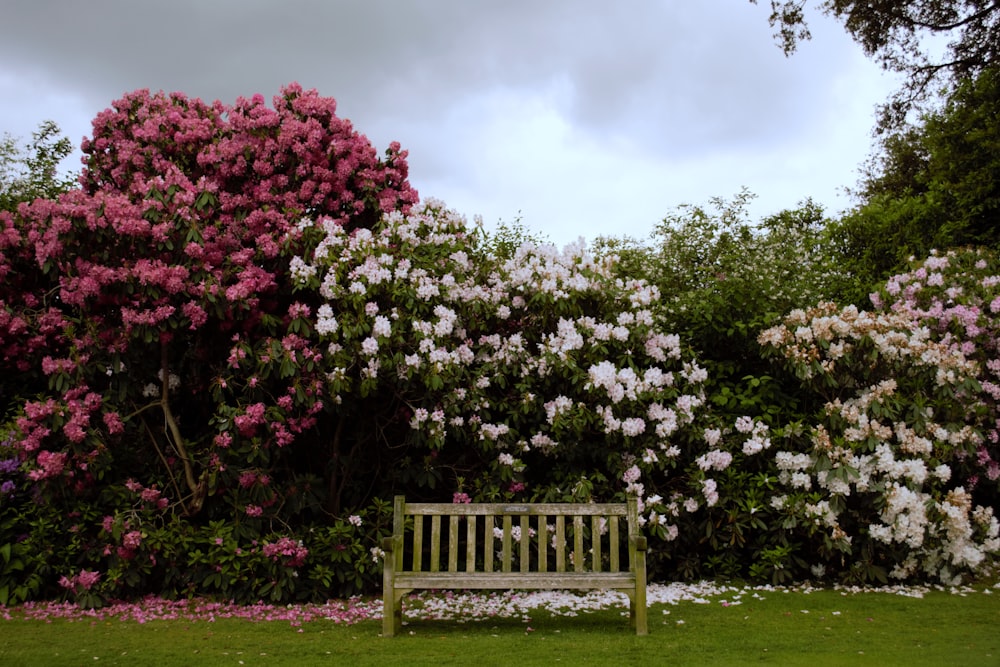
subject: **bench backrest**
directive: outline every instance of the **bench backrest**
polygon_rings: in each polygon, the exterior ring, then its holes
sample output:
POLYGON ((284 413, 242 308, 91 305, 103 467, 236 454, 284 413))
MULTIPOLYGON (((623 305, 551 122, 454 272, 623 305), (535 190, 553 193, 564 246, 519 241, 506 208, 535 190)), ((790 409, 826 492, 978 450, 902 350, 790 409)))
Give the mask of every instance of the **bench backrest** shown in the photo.
POLYGON ((636 537, 640 536, 636 498, 630 496, 626 503, 612 504, 577 503, 505 503, 491 504, 407 503, 402 495, 395 498, 393 533, 396 547, 393 551, 395 572, 617 572, 634 570, 636 537))

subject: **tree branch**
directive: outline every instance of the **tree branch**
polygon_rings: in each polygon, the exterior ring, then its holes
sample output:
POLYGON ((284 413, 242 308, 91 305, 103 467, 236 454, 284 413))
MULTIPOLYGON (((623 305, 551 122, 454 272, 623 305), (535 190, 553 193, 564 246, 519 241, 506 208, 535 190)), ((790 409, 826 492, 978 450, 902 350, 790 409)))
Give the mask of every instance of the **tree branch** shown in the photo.
POLYGON ((156 441, 156 437, 144 416, 141 420, 159 457, 165 468, 169 477, 171 486, 173 487, 179 501, 186 511, 186 506, 183 499, 184 497, 180 489, 175 476, 164 454, 156 441))
POLYGON ((901 16, 913 26, 927 29, 932 31, 939 32, 949 31, 962 27, 987 16, 991 13, 1000 9, 1000 2, 996 2, 991 5, 969 16, 954 23, 948 24, 939 24, 924 22, 908 16, 901 16))
POLYGON ((190 505, 186 506, 185 511, 189 516, 197 513, 201 508, 204 501, 207 489, 207 476, 205 472, 196 480, 192 461, 185 446, 183 437, 172 411, 169 400, 169 386, 168 349, 166 341, 161 340, 161 399, 160 403, 164 417, 165 425, 169 432, 168 440, 170 440, 183 466, 187 484, 193 495, 190 505))

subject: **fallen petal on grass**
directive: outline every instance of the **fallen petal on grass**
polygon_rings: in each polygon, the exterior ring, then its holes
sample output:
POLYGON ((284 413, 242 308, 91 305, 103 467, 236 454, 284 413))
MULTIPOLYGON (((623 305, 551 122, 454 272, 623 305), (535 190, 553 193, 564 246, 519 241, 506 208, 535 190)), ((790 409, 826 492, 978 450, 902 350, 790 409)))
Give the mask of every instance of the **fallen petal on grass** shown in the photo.
MULTIPOLYGON (((15 607, 0 607, 0 620, 30 619, 48 622, 54 619, 95 623, 116 620, 143 623, 160 620, 181 620, 212 623, 217 619, 244 619, 250 621, 285 621, 298 630, 303 623, 323 620, 349 625, 368 620, 379 620, 383 616, 381 599, 356 597, 345 600, 331 600, 324 604, 274 605, 261 603, 246 605, 201 599, 176 600, 148 597, 132 603, 116 602, 99 609, 90 609, 66 602, 31 602, 15 607)), ((404 617, 409 620, 434 620, 477 621, 501 618, 531 622, 532 614, 543 613, 553 616, 571 617, 609 609, 628 610, 628 597, 623 593, 612 591, 542 591, 448 592, 422 591, 409 596, 404 603, 404 617)), ((732 586, 704 581, 692 583, 651 584, 647 591, 648 604, 673 606, 682 603, 711 604, 714 598, 724 608, 739 607, 743 594, 760 601, 766 599, 761 593, 772 592, 809 594, 820 589, 808 584, 784 587, 768 586, 732 586)), ((925 586, 851 587, 834 586, 841 596, 875 593, 921 598, 933 589, 958 595, 989 593, 989 588, 978 590, 972 587, 929 587, 925 586)))

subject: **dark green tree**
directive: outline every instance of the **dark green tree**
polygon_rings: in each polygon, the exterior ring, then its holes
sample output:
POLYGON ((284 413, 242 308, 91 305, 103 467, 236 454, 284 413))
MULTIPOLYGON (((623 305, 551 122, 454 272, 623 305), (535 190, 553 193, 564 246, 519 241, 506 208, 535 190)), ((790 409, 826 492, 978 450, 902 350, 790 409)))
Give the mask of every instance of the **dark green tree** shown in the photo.
POLYGON ((971 245, 1000 248, 1000 90, 1000 68, 991 68, 961 83, 938 110, 925 114, 918 125, 907 126, 883 137, 880 155, 865 169, 857 194, 861 205, 832 226, 831 238, 861 280, 873 286, 907 264, 910 257, 924 257, 932 250, 971 245))

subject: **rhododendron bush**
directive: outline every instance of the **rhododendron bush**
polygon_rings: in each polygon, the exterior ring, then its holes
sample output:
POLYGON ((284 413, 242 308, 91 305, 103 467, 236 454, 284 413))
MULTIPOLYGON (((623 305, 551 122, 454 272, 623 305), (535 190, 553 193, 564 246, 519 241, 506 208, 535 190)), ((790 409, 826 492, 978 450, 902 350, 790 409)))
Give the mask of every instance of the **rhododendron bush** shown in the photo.
MULTIPOLYGON (((29 556, 42 553, 31 588, 51 594, 53 583, 82 569, 111 569, 96 586, 118 593, 156 585, 217 588, 219 560, 188 572, 179 560, 215 549, 220 519, 233 529, 233 549, 248 548, 338 509, 323 506, 322 471, 309 446, 323 440, 324 374, 317 364, 320 354, 309 342, 309 297, 293 298, 287 263, 308 233, 297 226, 303 216, 325 216, 348 230, 373 225, 386 210, 406 210, 418 198, 408 183, 405 155, 394 143, 380 160, 366 138, 336 116, 334 102, 292 84, 268 108, 260 95, 228 105, 140 91, 128 95, 94 119, 94 136, 83 144, 85 163, 80 189, 0 214, 0 354, 8 434, 25 480, 11 480, 28 503, 13 542, 29 556), (189 581, 163 581, 164 571, 178 573, 189 581), (53 533, 74 536, 62 542, 53 533)), ((329 548, 351 543, 350 535, 329 518, 323 525, 329 548)), ((333 569, 319 575, 329 584, 333 569)), ((247 580, 239 571, 229 579, 247 580)))
POLYGON ((997 468, 995 393, 996 347, 993 287, 998 283, 996 258, 972 250, 930 257, 911 272, 893 277, 872 301, 881 308, 871 313, 828 303, 788 315, 783 324, 761 333, 761 343, 771 347, 826 404, 814 423, 806 425, 774 456, 781 488, 769 500, 805 553, 813 554, 813 573, 846 572, 861 580, 932 578, 952 583, 964 573, 981 571, 1000 550, 999 526, 995 515, 997 468))
POLYGON ((995 254, 982 249, 965 249, 934 254, 905 273, 892 277, 880 292, 872 295, 872 301, 882 309, 906 315, 928 329, 933 337, 951 348, 959 350, 970 360, 976 363, 976 375, 981 387, 978 397, 984 404, 982 430, 985 437, 976 448, 975 455, 961 459, 961 476, 982 503, 996 505, 1000 483, 1000 378, 1000 295, 997 288, 1000 283, 1000 265, 995 254))
MULTIPOLYGON (((399 415, 409 431, 384 442, 387 452, 409 445, 425 459, 422 468, 380 469, 379 475, 443 486, 459 500, 525 498, 553 501, 620 497, 627 492, 638 494, 650 532, 668 541, 678 536, 678 517, 719 501, 709 469, 725 470, 734 457, 723 451, 723 430, 758 444, 743 450, 752 455, 767 447, 766 427, 747 417, 734 425, 706 429, 712 418, 704 409, 705 371, 682 351, 679 339, 658 329, 649 308, 660 297, 655 288, 641 281, 616 278, 612 258, 598 261, 579 244, 559 252, 554 246, 524 243, 507 259, 477 253, 462 218, 431 200, 405 214, 393 213, 373 229, 350 233, 330 221, 320 221, 327 234, 309 254, 291 260, 300 288, 318 291, 325 301, 317 308, 315 329, 324 341, 328 388, 334 403, 366 406, 357 414, 342 409, 336 430, 339 437, 356 422, 380 413, 399 415)), ((372 448, 363 457, 372 466, 372 448)))

